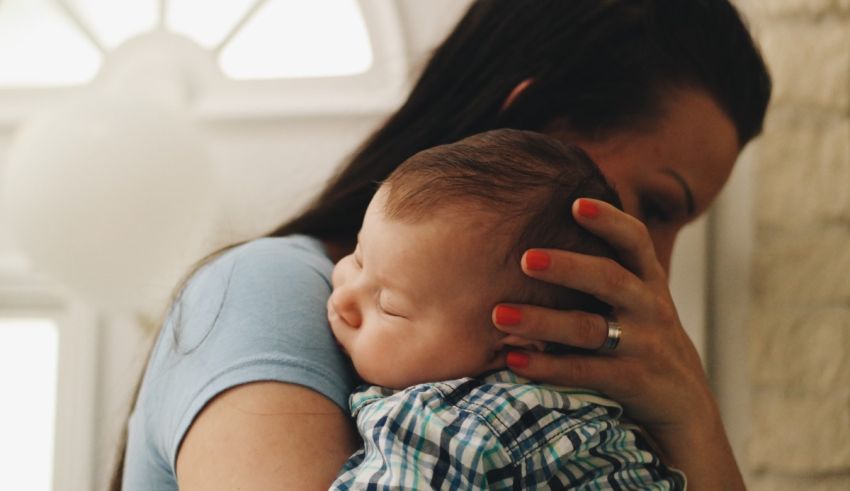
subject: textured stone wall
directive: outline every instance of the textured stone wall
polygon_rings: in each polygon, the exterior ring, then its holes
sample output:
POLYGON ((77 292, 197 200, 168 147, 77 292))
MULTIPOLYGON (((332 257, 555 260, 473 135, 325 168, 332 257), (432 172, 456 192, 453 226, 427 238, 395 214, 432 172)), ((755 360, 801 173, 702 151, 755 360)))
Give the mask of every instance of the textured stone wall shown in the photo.
POLYGON ((774 97, 757 157, 755 210, 757 227, 753 273, 753 303, 749 325, 753 423, 748 450, 750 485, 752 490, 850 490, 850 0, 740 0, 739 5, 751 22, 774 77, 774 97))

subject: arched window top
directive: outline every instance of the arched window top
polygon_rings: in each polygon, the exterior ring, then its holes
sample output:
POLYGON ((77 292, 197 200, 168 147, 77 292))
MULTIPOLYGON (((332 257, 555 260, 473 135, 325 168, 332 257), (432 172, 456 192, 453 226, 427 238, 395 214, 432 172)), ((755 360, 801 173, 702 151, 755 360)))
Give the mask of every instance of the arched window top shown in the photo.
POLYGON ((47 0, 7 0, 0 3, 0 67, 0 87, 35 87, 75 85, 90 81, 98 71, 102 63, 102 53, 67 17, 57 5, 47 0))
POLYGON ((156 29, 168 30, 191 39, 204 49, 214 53, 221 73, 232 80, 266 80, 300 78, 326 78, 350 76, 369 72, 375 58, 367 22, 358 0, 233 0, 214 2, 206 0, 4 0, 0 5, 0 67, 0 87, 56 87, 85 84, 95 78, 106 56, 127 40, 156 29))
POLYGON ((356 0, 273 0, 266 3, 221 50, 219 64, 225 75, 235 79, 255 79, 347 76, 366 72, 372 64, 372 50, 368 32, 361 12, 356 0))

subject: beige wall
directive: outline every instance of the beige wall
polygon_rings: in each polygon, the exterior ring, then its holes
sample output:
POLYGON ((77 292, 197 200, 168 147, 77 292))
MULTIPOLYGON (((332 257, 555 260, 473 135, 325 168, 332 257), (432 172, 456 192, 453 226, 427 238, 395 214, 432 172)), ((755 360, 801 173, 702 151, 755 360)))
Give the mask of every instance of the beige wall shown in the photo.
POLYGON ((739 2, 756 32, 774 78, 774 96, 756 159, 755 182, 755 234, 751 315, 748 323, 752 424, 747 452, 752 490, 850 490, 850 0, 751 0, 739 2))

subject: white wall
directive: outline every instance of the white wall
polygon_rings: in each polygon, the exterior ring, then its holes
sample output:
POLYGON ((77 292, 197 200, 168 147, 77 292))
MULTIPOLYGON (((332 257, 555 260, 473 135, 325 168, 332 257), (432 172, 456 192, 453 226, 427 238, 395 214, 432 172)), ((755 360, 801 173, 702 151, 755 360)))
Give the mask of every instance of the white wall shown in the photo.
POLYGON ((850 490, 850 319, 850 82, 850 3, 846 0, 752 0, 741 3, 750 14, 772 75, 774 91, 764 133, 753 161, 753 256, 751 260, 751 313, 742 327, 749 338, 749 347, 744 353, 751 372, 744 389, 751 395, 750 416, 753 428, 747 443, 752 490, 850 490))

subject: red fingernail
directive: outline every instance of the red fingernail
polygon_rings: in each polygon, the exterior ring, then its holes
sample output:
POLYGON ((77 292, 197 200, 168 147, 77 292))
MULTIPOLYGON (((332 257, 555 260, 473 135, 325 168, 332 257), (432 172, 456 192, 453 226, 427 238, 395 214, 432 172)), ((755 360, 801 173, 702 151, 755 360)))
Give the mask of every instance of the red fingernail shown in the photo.
POLYGON ((584 217, 589 218, 593 218, 597 217, 600 211, 598 205, 588 200, 580 199, 578 205, 578 214, 584 217))
POLYGON ((550 265, 550 257, 546 252, 533 250, 526 253, 525 258, 526 265, 529 270, 546 270, 550 265))
POLYGON ((519 309, 512 307, 501 305, 497 305, 494 310, 494 322, 499 325, 509 326, 518 324, 522 318, 522 313, 519 309))
POLYGON ((506 361, 507 365, 512 368, 520 368, 518 369, 526 368, 529 364, 530 359, 529 355, 524 353, 518 352, 510 352, 507 354, 506 361))

